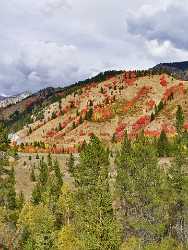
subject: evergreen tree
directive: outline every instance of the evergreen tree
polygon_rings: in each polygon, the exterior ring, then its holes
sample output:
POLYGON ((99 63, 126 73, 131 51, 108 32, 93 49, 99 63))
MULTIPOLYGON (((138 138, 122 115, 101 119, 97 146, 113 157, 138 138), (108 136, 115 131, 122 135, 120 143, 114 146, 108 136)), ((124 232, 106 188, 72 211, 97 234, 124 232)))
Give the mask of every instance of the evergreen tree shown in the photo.
POLYGON ((59 190, 61 190, 61 188, 63 184, 63 176, 60 169, 59 164, 57 160, 57 158, 54 163, 53 167, 55 174, 56 177, 58 181, 59 190))
POLYGON ((52 158, 50 152, 47 157, 47 163, 49 167, 52 167, 52 158))
POLYGON ((41 160, 39 166, 39 181, 42 186, 44 186, 46 184, 48 177, 48 167, 46 163, 45 164, 44 160, 41 160))
POLYGON ((0 122, 0 151, 6 152, 9 148, 9 142, 10 142, 8 138, 8 134, 7 130, 2 122, 1 124, 0 122))
POLYGON ((36 205, 40 203, 41 201, 41 197, 42 189, 39 183, 37 183, 34 188, 32 192, 32 199, 31 199, 34 205, 35 204, 36 205))
POLYGON ((88 112, 86 114, 86 120, 91 121, 93 113, 93 111, 92 107, 90 107, 88 112))
POLYGON ((183 243, 185 243, 185 228, 188 222, 187 210, 188 204, 187 194, 188 190, 188 178, 186 174, 185 174, 187 166, 187 161, 183 146, 184 145, 181 144, 177 145, 177 147, 175 157, 172 162, 172 164, 168 171, 168 184, 169 196, 168 194, 169 200, 168 199, 169 209, 169 225, 168 229, 169 235, 173 237, 173 238, 182 242, 183 243))
POLYGON ((32 130, 30 126, 29 128, 29 134, 33 133, 32 132, 32 130))
POLYGON ((17 207, 20 211, 22 209, 25 201, 23 192, 21 191, 18 196, 16 200, 17 207))
POLYGON ((151 117, 151 121, 153 121, 155 119, 155 115, 152 111, 151 117))
POLYGON ((184 131, 181 130, 183 130, 184 120, 184 116, 182 108, 179 104, 177 109, 176 116, 176 125, 177 133, 180 134, 184 131))
POLYGON ((7 191, 6 203, 7 207, 8 208, 12 210, 14 210, 16 207, 16 200, 15 183, 15 175, 14 168, 12 167, 9 174, 6 185, 7 191))
POLYGON ((157 113, 161 111, 163 109, 164 105, 162 101, 160 101, 160 103, 158 105, 157 109, 157 113))
POLYGON ((72 129, 75 129, 76 127, 76 125, 74 121, 72 124, 72 129))
POLYGON ((162 130, 159 138, 157 144, 157 146, 159 157, 166 157, 164 156, 168 157, 169 155, 169 144, 168 139, 164 130, 162 130))
POLYGON ((31 170, 30 176, 30 180, 33 182, 37 181, 36 180, 34 169, 33 167, 31 170))
POLYGON ((73 154, 70 154, 70 156, 67 164, 68 170, 71 176, 74 176, 75 167, 74 169, 75 160, 73 154))
POLYGON ((125 238, 129 237, 132 233, 139 237, 143 236, 144 240, 155 239, 159 239, 165 235, 166 222, 166 216, 168 214, 163 196, 162 188, 165 181, 165 175, 158 165, 157 153, 154 145, 148 139, 141 135, 137 140, 131 143, 126 135, 120 154, 116 158, 117 168, 117 189, 121 203, 121 216, 122 224, 125 229, 125 238))
POLYGON ((87 145, 81 153, 81 158, 76 177, 77 185, 77 190, 75 194, 75 204, 77 204, 74 212, 75 214, 74 220, 75 224, 76 230, 79 234, 77 236, 82 244, 82 249, 119 249, 120 239, 120 230, 119 225, 116 220, 113 213, 112 203, 112 199, 109 187, 109 183, 108 154, 105 150, 103 146, 97 137, 93 136, 90 143, 87 145))

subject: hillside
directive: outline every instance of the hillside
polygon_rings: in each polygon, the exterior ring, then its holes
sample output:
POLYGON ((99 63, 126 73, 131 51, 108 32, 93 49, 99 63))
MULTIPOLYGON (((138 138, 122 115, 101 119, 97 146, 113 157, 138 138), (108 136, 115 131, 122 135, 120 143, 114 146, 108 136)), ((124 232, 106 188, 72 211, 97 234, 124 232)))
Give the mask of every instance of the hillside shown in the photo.
POLYGON ((182 62, 178 62, 168 63, 161 63, 152 68, 152 70, 163 70, 167 71, 174 76, 179 79, 186 80, 188 80, 188 62, 186 61, 182 62))
MULTIPOLYGON (((40 119, 37 118, 38 114, 33 113, 31 117, 33 122, 25 126, 12 136, 12 143, 21 144, 20 150, 27 152, 44 152, 63 153, 78 152, 82 147, 84 141, 88 142, 92 134, 96 135, 109 146, 114 142, 118 142, 122 140, 126 128, 130 138, 134 138, 142 130, 144 130, 145 135, 150 137, 159 136, 164 129, 168 136, 173 136, 176 132, 174 124, 177 105, 181 105, 187 117, 188 108, 187 97, 188 82, 178 80, 167 73, 159 74, 146 72, 141 74, 140 72, 119 72, 112 76, 99 82, 90 82, 73 89, 64 95, 62 90, 58 93, 59 97, 58 101, 46 105, 40 109, 40 119)), ((187 127, 187 120, 184 127, 187 127)))

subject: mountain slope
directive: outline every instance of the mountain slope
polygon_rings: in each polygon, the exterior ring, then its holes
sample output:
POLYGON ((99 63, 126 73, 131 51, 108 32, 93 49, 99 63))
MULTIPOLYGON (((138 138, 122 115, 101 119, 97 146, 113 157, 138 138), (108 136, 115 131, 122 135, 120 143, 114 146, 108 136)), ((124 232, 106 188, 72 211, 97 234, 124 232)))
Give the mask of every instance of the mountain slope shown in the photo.
POLYGON ((163 129, 169 136, 173 136, 176 132, 174 125, 176 109, 178 104, 182 105, 186 114, 188 112, 187 93, 188 82, 176 80, 171 76, 167 74, 151 74, 147 71, 141 77, 139 72, 121 72, 104 81, 90 83, 74 89, 69 94, 63 95, 63 92, 58 92, 61 97, 58 101, 44 107, 41 111, 41 119, 36 119, 36 115, 33 114, 33 123, 28 124, 13 137, 19 144, 23 143, 20 150, 34 152, 38 151, 43 152, 69 153, 79 151, 85 141, 88 141, 91 135, 95 134, 108 144, 120 141, 123 137, 126 128, 130 137, 134 138, 142 129, 147 136, 158 136, 163 129))
POLYGON ((152 68, 154 70, 163 70, 167 71, 174 76, 179 79, 186 80, 188 80, 188 61, 184 61, 184 62, 165 63, 163 63, 159 64, 152 68))

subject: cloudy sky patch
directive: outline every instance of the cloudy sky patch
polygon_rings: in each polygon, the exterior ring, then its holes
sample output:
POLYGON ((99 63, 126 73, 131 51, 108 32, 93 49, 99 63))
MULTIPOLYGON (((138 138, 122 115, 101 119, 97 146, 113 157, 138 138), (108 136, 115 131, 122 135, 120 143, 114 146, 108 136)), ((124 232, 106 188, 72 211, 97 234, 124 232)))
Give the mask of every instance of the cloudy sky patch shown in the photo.
POLYGON ((135 0, 131 1, 113 0, 42 0, 38 1, 30 0, 1 0, 0 5, 0 93, 9 95, 28 90, 34 91, 49 86, 64 86, 89 77, 101 71, 112 69, 125 69, 146 68, 151 67, 160 62, 166 62, 188 60, 188 37, 187 33, 188 23, 188 0, 163 0, 155 2, 152 0, 135 0))

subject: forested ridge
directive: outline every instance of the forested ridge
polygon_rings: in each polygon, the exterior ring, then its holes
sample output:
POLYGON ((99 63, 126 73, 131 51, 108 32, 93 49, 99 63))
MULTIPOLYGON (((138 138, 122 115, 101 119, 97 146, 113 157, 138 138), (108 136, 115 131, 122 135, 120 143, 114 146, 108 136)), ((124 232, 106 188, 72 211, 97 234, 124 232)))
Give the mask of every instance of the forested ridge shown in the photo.
POLYGON ((18 157, 17 153, 10 148, 6 129, 2 124, 0 131, 0 148, 1 152, 0 171, 0 243, 2 249, 37 249, 94 250, 111 249, 130 250, 134 249, 149 250, 181 250, 188 249, 188 198, 187 194, 188 188, 187 164, 188 158, 188 133, 183 129, 184 115, 181 106, 177 106, 176 125, 177 135, 169 139, 163 130, 158 139, 145 137, 142 131, 135 140, 130 140, 126 132, 119 152, 107 148, 95 135, 91 136, 90 142, 83 145, 78 164, 72 153, 66 165, 72 178, 71 184, 65 182, 57 160, 53 160, 49 153, 47 161, 40 157, 38 166, 33 166, 31 178, 35 183, 31 199, 25 200, 23 193, 15 194, 15 172, 9 161, 10 156, 18 157), (167 166, 161 166, 158 161, 162 157, 170 157, 171 164, 167 166), (112 175, 112 168, 116 170, 112 175))

